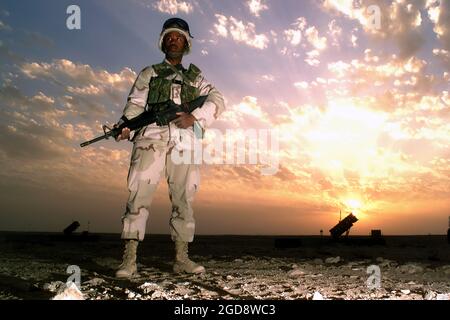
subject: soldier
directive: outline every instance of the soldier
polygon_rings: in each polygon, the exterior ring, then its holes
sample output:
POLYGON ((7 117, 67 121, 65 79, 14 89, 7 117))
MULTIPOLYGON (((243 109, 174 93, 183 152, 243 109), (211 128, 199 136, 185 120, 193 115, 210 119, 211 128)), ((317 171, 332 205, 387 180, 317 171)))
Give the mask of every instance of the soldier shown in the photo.
MULTIPOLYGON (((223 95, 204 78, 199 68, 192 64, 186 69, 181 64, 183 56, 189 53, 192 47, 192 37, 187 23, 179 18, 171 18, 164 23, 159 40, 159 48, 165 55, 164 62, 144 68, 138 76, 130 92, 122 115, 128 119, 132 119, 144 111, 147 105, 172 99, 177 104, 188 102, 200 96, 209 96, 202 107, 195 110, 190 114, 181 112, 175 120, 165 126, 151 124, 132 134, 128 128, 124 128, 115 141, 126 139, 134 142, 128 176, 129 197, 127 202, 126 211, 122 218, 123 226, 122 239, 126 240, 123 261, 116 273, 116 277, 128 278, 137 273, 136 254, 138 243, 144 239, 146 224, 153 196, 163 175, 167 179, 172 207, 170 222, 171 237, 175 245, 175 262, 173 268, 174 272, 199 273, 205 272, 205 268, 189 259, 188 252, 188 243, 193 241, 195 228, 192 203, 199 186, 199 165, 193 163, 180 163, 173 160, 173 153, 193 152, 196 139, 202 139, 205 130, 225 110, 223 95)), ((124 121, 120 120, 118 126, 124 121)))

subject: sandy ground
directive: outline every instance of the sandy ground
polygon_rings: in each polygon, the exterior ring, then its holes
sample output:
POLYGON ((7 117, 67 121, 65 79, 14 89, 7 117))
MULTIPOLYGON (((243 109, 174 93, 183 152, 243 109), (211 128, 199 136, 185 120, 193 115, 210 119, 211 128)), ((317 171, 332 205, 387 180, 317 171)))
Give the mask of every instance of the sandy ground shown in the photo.
POLYGON ((332 243, 328 238, 302 237, 300 247, 279 249, 275 247, 275 237, 235 236, 198 236, 191 248, 191 258, 207 267, 207 273, 200 275, 177 275, 172 272, 173 250, 169 236, 148 236, 139 247, 138 265, 140 276, 129 280, 114 279, 114 270, 121 263, 122 245, 118 235, 100 235, 100 241, 66 241, 48 234, 34 234, 0 233, 0 299, 51 299, 59 294, 67 297, 89 299, 172 299, 283 299, 343 299, 347 300, 362 299, 450 300, 450 247, 445 236, 399 237, 385 237, 386 245, 370 245, 355 241, 351 243, 332 243), (75 265, 80 268, 81 292, 75 287, 67 288, 65 284, 70 274, 66 272, 69 265, 75 265), (374 265, 380 268, 380 286, 376 287, 375 272, 367 273, 368 267, 374 265), (369 288, 367 279, 375 288, 369 288))

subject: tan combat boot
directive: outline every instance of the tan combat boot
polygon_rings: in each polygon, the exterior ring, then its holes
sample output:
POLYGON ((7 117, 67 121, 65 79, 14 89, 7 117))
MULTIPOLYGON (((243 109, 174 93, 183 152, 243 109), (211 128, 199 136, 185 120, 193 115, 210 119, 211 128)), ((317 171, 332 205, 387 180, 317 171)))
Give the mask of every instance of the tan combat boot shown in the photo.
POLYGON ((189 259, 188 254, 188 242, 176 241, 175 244, 176 252, 175 263, 172 270, 176 273, 181 273, 183 272, 193 274, 197 274, 205 272, 205 268, 189 259))
POLYGON ((123 261, 116 273, 116 278, 131 278, 133 275, 137 274, 136 255, 137 248, 139 241, 135 240, 126 240, 125 249, 123 256, 123 261))

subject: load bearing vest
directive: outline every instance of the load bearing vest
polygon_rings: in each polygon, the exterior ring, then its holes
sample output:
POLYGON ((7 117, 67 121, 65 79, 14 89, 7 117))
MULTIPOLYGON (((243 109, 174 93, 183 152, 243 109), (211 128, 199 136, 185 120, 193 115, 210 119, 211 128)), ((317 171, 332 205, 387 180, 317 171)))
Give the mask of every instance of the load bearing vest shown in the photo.
POLYGON ((149 85, 149 92, 147 102, 149 104, 153 104, 168 101, 170 98, 172 83, 181 83, 175 79, 177 77, 172 77, 173 79, 166 79, 177 73, 182 76, 180 97, 182 103, 190 102, 200 96, 200 90, 192 85, 196 79, 201 74, 201 70, 192 63, 186 71, 179 71, 172 66, 165 62, 152 66, 157 76, 151 78, 149 85))

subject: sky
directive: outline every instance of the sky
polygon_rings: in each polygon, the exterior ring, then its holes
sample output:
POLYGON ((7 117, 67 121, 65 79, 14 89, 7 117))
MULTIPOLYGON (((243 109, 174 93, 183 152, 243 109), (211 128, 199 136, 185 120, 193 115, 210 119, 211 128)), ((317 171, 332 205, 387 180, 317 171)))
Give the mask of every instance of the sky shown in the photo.
MULTIPOLYGON (((0 231, 61 231, 74 220, 80 221, 82 231, 119 233, 127 195, 126 181, 132 146, 130 142, 103 141, 81 149, 79 143, 102 134, 102 124, 114 124, 120 117, 130 89, 138 74, 144 67, 161 62, 164 57, 156 47, 163 22, 169 17, 178 16, 188 21, 194 39, 192 53, 184 58, 183 64, 195 63, 204 75, 225 97, 226 110, 207 131, 204 143, 205 148, 221 137, 232 144, 246 139, 244 129, 277 132, 278 148, 269 152, 278 159, 276 174, 262 175, 260 163, 202 164, 201 183, 194 205, 197 234, 317 235, 322 229, 325 234, 343 217, 352 211, 358 218, 350 234, 368 235, 372 229, 381 229, 384 234, 443 234, 447 232, 450 209, 450 1, 436 0, 303 0, 243 0, 229 1, 207 0, 147 0, 33 1, 1 0, 0 5, 0 199, 0 231), (66 10, 72 4, 80 8, 80 29, 68 29, 67 22, 73 13, 66 10)), ((161 234, 169 233, 170 205, 166 183, 162 180, 152 205, 146 232, 161 234)), ((235 149, 250 153, 251 140, 235 149)))

